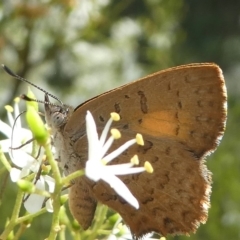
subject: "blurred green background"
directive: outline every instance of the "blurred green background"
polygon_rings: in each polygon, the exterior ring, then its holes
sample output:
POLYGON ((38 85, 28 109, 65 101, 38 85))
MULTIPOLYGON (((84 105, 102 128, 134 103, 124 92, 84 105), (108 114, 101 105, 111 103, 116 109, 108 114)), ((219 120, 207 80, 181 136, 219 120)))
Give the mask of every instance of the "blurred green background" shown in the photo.
MULTIPOLYGON (((215 62, 222 68, 225 76, 228 93, 228 119, 225 135, 217 151, 207 161, 208 167, 213 173, 213 190, 208 220, 205 225, 201 225, 196 234, 189 237, 177 236, 166 239, 191 239, 195 240, 206 239, 240 239, 240 112, 240 0, 223 1, 211 0, 95 0, 1 0, 0 5, 0 63, 4 63, 17 73, 59 97, 63 101, 74 106, 98 94, 162 69, 182 64, 196 62, 215 62)), ((0 69, 0 85, 1 119, 5 118, 4 104, 12 104, 12 98, 27 92, 27 85, 11 78, 4 71, 0 69)), ((26 231, 24 239, 44 239, 52 217, 49 213, 33 221, 33 227, 26 231)), ((6 189, 13 188, 2 195, 0 210, 0 233, 3 228, 6 220, 6 216, 10 216, 15 196, 16 187, 9 182, 6 189)), ((32 88, 38 99, 43 99, 43 93, 32 88)))

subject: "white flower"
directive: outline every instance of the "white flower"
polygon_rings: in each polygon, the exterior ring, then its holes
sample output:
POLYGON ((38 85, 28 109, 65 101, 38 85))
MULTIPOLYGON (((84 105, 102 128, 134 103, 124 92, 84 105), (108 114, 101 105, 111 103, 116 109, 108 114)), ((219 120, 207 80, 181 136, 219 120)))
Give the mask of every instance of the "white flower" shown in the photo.
POLYGON ((32 138, 32 134, 30 130, 21 127, 21 121, 19 115, 19 108, 18 106, 19 98, 15 98, 14 111, 14 117, 12 113, 14 109, 10 106, 5 106, 5 107, 7 111, 8 119, 10 124, 9 125, 0 120, 0 132, 1 132, 8 138, 0 141, 0 143, 3 152, 9 152, 12 162, 18 166, 22 167, 26 166, 27 162, 31 162, 34 158, 30 155, 32 149, 32 145, 31 143, 19 149, 14 150, 10 150, 10 147, 18 147, 23 144, 28 140, 32 138))
MULTIPOLYGON (((37 194, 32 193, 34 194, 26 195, 26 201, 24 201, 24 206, 29 213, 34 213, 39 211, 42 207, 45 197, 37 194)), ((36 188, 40 190, 45 190, 45 186, 47 182, 48 187, 48 191, 51 193, 53 193, 55 185, 55 182, 53 178, 52 177, 45 175, 47 176, 40 176, 40 178, 35 184, 36 188)), ((46 202, 46 208, 48 212, 53 212, 53 208, 51 199, 48 199, 46 202)))
MULTIPOLYGON (((13 163, 17 166, 22 169, 21 171, 16 168, 11 168, 10 176, 13 182, 15 182, 21 178, 27 176, 30 171, 30 167, 33 168, 33 163, 37 162, 35 158, 30 155, 32 150, 32 143, 27 144, 19 149, 11 149, 11 147, 18 147, 25 143, 28 140, 32 139, 32 134, 30 130, 21 127, 21 120, 19 116, 19 108, 18 106, 19 98, 16 98, 14 106, 14 117, 12 113, 13 109, 11 106, 5 106, 7 111, 8 119, 10 124, 9 125, 0 120, 0 132, 6 135, 7 139, 0 141, 0 144, 2 148, 3 152, 8 152, 13 163)), ((34 170, 37 168, 34 166, 34 170)))
MULTIPOLYGON (((19 105, 18 107, 19 98, 16 98, 14 106, 14 117, 12 113, 13 109, 11 106, 5 106, 8 115, 9 125, 0 120, 0 131, 8 138, 0 141, 0 144, 3 152, 8 152, 11 159, 14 165, 19 168, 12 167, 10 171, 10 177, 13 182, 16 182, 22 178, 28 176, 32 172, 37 173, 40 167, 40 163, 38 160, 31 156, 32 148, 32 142, 30 142, 24 146, 18 149, 11 149, 11 146, 15 148, 20 146, 24 144, 28 140, 32 139, 32 134, 30 130, 21 127, 21 120, 19 114, 19 105)), ((34 213, 40 210, 44 201, 45 197, 40 195, 35 194, 31 194, 24 203, 26 210, 31 213, 34 213)), ((49 192, 53 192, 55 184, 54 179, 47 175, 45 176, 40 176, 40 179, 37 180, 35 184, 37 189, 45 190, 45 185, 48 185, 49 192)), ((53 209, 48 208, 49 212, 53 209)))
POLYGON ((105 127, 99 139, 96 127, 92 114, 88 110, 86 117, 86 127, 88 142, 88 160, 86 164, 85 172, 87 177, 94 181, 98 181, 101 179, 106 182, 114 189, 117 194, 123 198, 130 204, 137 209, 139 208, 139 204, 136 198, 135 198, 127 187, 116 175, 120 175, 131 174, 142 172, 147 170, 152 171, 151 165, 147 161, 145 167, 132 167, 137 164, 138 164, 138 160, 137 156, 134 156, 129 163, 114 165, 105 165, 118 156, 128 148, 134 144, 139 143, 137 144, 143 145, 143 141, 141 135, 137 134, 136 138, 128 141, 116 150, 109 154, 105 155, 112 144, 114 140, 121 137, 120 132, 116 129, 111 129, 111 136, 106 142, 106 138, 110 128, 112 121, 118 121, 120 117, 117 113, 112 113, 110 118, 105 126, 105 127))

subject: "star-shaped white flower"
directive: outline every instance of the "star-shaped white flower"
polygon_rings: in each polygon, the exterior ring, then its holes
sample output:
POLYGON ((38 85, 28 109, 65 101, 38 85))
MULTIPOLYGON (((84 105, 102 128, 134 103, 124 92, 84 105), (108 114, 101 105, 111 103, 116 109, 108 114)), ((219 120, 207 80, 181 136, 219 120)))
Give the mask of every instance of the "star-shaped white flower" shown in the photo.
MULTIPOLYGON (((37 173, 40 167, 40 163, 38 160, 31 156, 32 148, 32 142, 29 143, 22 147, 18 149, 11 149, 11 147, 18 147, 25 143, 28 140, 32 139, 32 134, 30 130, 21 127, 21 120, 19 114, 19 105, 18 107, 19 98, 15 99, 14 109, 10 106, 6 106, 7 113, 9 122, 9 125, 1 120, 0 121, 0 130, 8 139, 1 140, 0 143, 3 152, 8 152, 12 162, 13 162, 16 167, 12 167, 10 171, 10 177, 13 182, 16 182, 22 178, 26 177, 32 172, 37 173)), ((40 210, 44 201, 45 197, 37 194, 31 194, 24 203, 26 210, 31 213, 34 213, 40 210)), ((53 192, 55 184, 54 179, 49 176, 45 175, 40 177, 35 184, 37 189, 44 190, 47 184, 49 192, 53 192)), ((50 206, 47 211, 52 211, 50 206)))
POLYGON ((86 117, 86 127, 88 142, 88 160, 86 164, 85 172, 87 177, 94 181, 98 181, 101 179, 106 182, 114 189, 116 193, 124 199, 130 204, 137 209, 139 208, 139 204, 136 198, 135 198, 127 187, 116 175, 122 175, 138 173, 145 171, 153 172, 153 170, 150 163, 146 162, 144 167, 132 167, 138 164, 138 160, 137 156, 134 156, 129 163, 114 165, 106 165, 111 161, 118 156, 128 148, 134 144, 144 145, 143 140, 141 135, 137 134, 136 138, 128 141, 117 149, 109 154, 105 155, 111 146, 114 140, 121 137, 120 132, 116 129, 111 129, 111 135, 107 141, 106 140, 107 135, 109 131, 111 125, 113 121, 118 121, 120 117, 117 113, 111 113, 111 117, 108 121, 99 139, 98 135, 96 125, 92 115, 88 110, 86 117))

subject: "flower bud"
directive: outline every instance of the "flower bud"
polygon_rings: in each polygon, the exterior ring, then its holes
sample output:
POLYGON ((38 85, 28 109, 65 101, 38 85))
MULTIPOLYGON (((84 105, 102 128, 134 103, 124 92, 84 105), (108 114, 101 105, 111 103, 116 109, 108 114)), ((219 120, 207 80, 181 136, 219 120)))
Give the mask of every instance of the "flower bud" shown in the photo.
POLYGON ((35 190, 35 185, 33 183, 23 179, 19 179, 21 180, 17 181, 17 184, 22 191, 28 193, 33 193, 35 190))
POLYGON ((32 132, 35 139, 41 145, 47 144, 46 143, 47 141, 49 136, 48 131, 47 131, 43 122, 38 113, 32 105, 28 105, 27 103, 27 108, 26 119, 29 127, 32 132))
MULTIPOLYGON (((38 103, 35 101, 29 101, 28 100, 27 105, 32 106, 38 113, 38 103)), ((28 97, 32 99, 36 99, 35 95, 34 94, 31 90, 32 89, 28 88, 27 98, 28 97)))
POLYGON ((60 200, 60 204, 63 205, 68 199, 68 194, 63 194, 65 195, 61 195, 60 200))
POLYGON ((51 165, 48 165, 42 164, 41 169, 42 167, 42 171, 41 174, 44 175, 48 175, 50 173, 51 169, 51 165))
POLYGON ((75 231, 79 231, 81 228, 78 222, 76 222, 78 221, 74 219, 72 223, 72 227, 75 231))

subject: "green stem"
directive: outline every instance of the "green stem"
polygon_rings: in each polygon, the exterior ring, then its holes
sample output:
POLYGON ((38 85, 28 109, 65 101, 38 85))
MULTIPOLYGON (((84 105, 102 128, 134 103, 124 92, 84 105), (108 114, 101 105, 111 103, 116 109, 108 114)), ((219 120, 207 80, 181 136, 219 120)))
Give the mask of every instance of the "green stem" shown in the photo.
POLYGON ((51 146, 49 142, 47 145, 46 143, 45 149, 47 158, 51 166, 53 174, 55 181, 55 187, 53 195, 52 193, 53 207, 53 214, 51 230, 49 235, 48 240, 55 240, 59 231, 61 230, 59 223, 59 216, 61 204, 60 205, 60 200, 62 185, 62 181, 61 176, 57 163, 54 158, 51 151, 51 146))
POLYGON ((9 222, 4 231, 0 237, 1 240, 5 240, 13 229, 17 223, 17 221, 19 214, 22 202, 23 196, 24 196, 24 192, 22 192, 19 188, 17 195, 14 207, 11 218, 9 222))
POLYGON ((3 168, 0 168, 0 176, 4 174, 7 170, 4 166, 3 168))
POLYGON ((35 213, 26 215, 22 217, 20 217, 16 220, 16 224, 19 224, 25 221, 27 221, 42 214, 47 212, 46 207, 43 208, 39 211, 35 213))
POLYGON ((61 227, 61 229, 59 233, 59 240, 65 240, 66 239, 65 236, 65 227, 61 227))
POLYGON ((7 170, 10 172, 11 168, 12 168, 10 164, 9 163, 9 162, 2 151, 1 146, 0 147, 0 159, 7 170))
POLYGON ((81 236, 80 231, 75 231, 74 238, 74 240, 81 240, 81 236))
POLYGON ((83 170, 79 170, 74 172, 70 174, 64 178, 62 180, 63 185, 69 184, 70 181, 71 183, 71 180, 75 179, 75 178, 83 176, 85 173, 86 172, 82 169, 83 170))
POLYGON ((88 238, 88 240, 92 240, 96 239, 97 235, 98 235, 98 231, 102 225, 106 217, 106 214, 108 210, 108 207, 104 205, 100 205, 102 206, 99 206, 97 213, 96 213, 94 225, 92 229, 91 234, 88 238))
POLYGON ((33 140, 32 143, 32 154, 30 155, 34 156, 37 156, 39 150, 39 146, 36 140, 33 140))
POLYGON ((47 158, 51 166, 52 172, 55 180, 55 184, 58 185, 62 185, 62 179, 59 169, 58 165, 54 158, 52 153, 51 148, 50 142, 49 142, 44 146, 47 158))
POLYGON ((21 224, 18 230, 13 239, 14 240, 18 240, 23 233, 24 233, 27 228, 27 225, 23 223, 24 224, 21 224))

